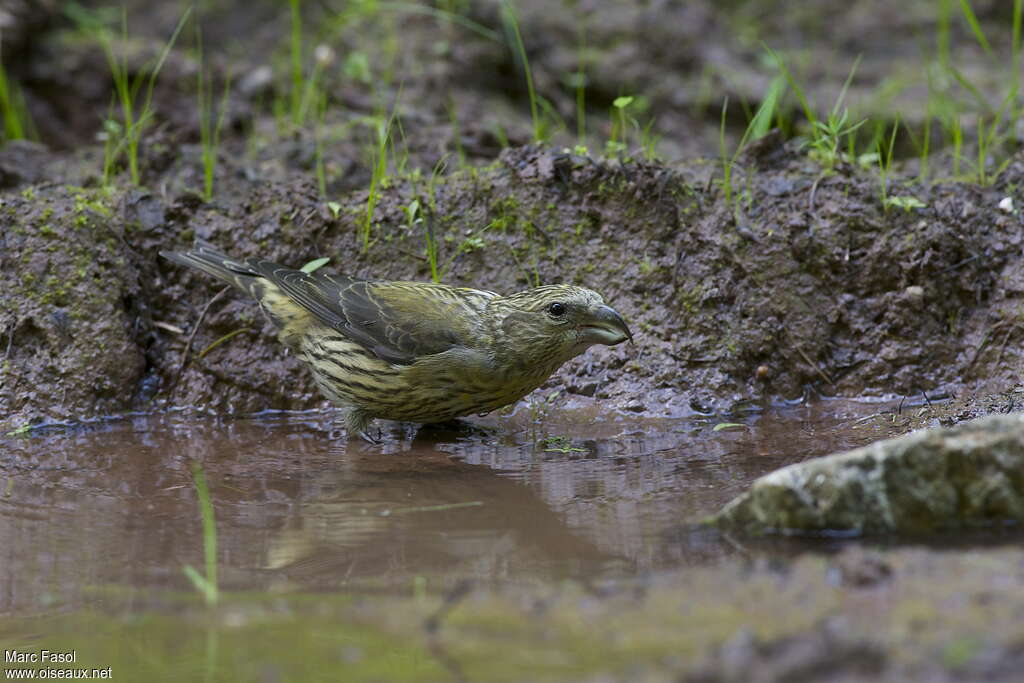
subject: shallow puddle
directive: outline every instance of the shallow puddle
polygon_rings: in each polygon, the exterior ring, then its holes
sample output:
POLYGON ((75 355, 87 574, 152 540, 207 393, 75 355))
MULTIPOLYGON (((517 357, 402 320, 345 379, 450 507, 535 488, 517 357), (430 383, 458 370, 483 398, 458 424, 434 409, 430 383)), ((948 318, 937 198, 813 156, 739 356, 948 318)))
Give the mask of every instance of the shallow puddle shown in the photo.
POLYGON ((524 406, 514 416, 491 416, 456 430, 389 425, 378 444, 340 441, 330 413, 228 419, 171 415, 137 418, 0 440, 0 650, 26 656, 46 650, 73 653, 73 663, 4 663, 3 671, 105 672, 120 681, 499 681, 634 680, 639 662, 655 681, 716 664, 718 648, 747 633, 842 658, 845 646, 817 643, 825 623, 846 624, 835 636, 852 647, 871 642, 879 624, 890 624, 880 638, 929 662, 949 651, 965 662, 981 647, 962 635, 987 629, 995 643, 1019 621, 1021 604, 1000 601, 998 615, 963 610, 947 616, 941 595, 983 601, 993 585, 1010 580, 1020 563, 1019 541, 1009 538, 963 540, 971 550, 828 540, 734 539, 697 524, 762 474, 787 464, 888 437, 892 405, 832 400, 721 419, 630 420, 573 409, 557 411, 524 406), (205 563, 202 503, 196 472, 207 483, 216 529, 216 563, 205 563), (217 576, 219 599, 203 600, 202 581, 187 574, 217 576), (912 626, 923 619, 937 627, 923 638, 912 626))
POLYGON ((379 444, 340 441, 332 431, 331 417, 320 414, 234 419, 148 417, 6 441, 0 494, 0 610, 8 614, 79 606, 84 588, 110 587, 191 589, 182 567, 203 565, 202 525, 192 471, 198 463, 209 483, 219 541, 218 561, 221 589, 267 591, 322 590, 408 593, 415 585, 460 577, 479 583, 561 578, 622 577, 711 560, 733 551, 719 536, 695 529, 692 524, 743 490, 757 476, 783 465, 877 439, 877 430, 855 420, 879 406, 833 401, 748 415, 723 430, 718 420, 624 421, 575 413, 550 415, 537 427, 526 415, 477 421, 478 428, 450 430, 393 426, 379 444))

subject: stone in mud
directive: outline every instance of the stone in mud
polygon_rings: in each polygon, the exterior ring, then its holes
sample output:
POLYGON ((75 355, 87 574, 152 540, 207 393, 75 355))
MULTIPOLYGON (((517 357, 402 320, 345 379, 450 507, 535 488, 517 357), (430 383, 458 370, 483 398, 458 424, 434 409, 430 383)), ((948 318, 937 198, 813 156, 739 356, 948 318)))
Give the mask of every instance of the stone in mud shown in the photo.
POLYGON ((1024 520, 1024 413, 983 417, 951 428, 927 429, 853 450, 784 467, 756 480, 748 491, 727 504, 711 521, 719 526, 749 533, 890 533, 913 534, 947 529, 996 525, 1024 520))

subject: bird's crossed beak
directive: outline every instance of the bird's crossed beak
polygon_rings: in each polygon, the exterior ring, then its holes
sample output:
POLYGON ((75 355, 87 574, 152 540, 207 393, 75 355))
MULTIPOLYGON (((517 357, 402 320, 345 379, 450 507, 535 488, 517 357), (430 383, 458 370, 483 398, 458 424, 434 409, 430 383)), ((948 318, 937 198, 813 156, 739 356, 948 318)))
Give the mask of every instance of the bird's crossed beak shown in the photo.
POLYGON ((616 345, 626 340, 633 341, 632 335, 626 323, 619 313, 607 305, 601 305, 592 311, 589 319, 582 329, 584 340, 592 344, 616 345))

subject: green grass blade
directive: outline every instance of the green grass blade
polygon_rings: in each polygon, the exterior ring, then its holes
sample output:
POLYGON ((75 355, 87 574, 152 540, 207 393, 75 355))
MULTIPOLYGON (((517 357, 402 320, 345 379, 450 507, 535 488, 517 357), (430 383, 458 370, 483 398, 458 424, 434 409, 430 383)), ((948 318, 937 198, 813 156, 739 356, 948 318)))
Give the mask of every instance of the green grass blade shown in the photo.
POLYGON ((533 126, 534 140, 539 142, 543 140, 542 124, 539 118, 538 101, 531 70, 524 46, 516 13, 510 0, 504 0, 502 15, 507 27, 511 31, 514 42, 514 48, 523 70, 526 82, 530 104, 531 118, 533 126))
POLYGON ((302 84, 303 79, 302 66, 302 26, 300 8, 300 0, 290 0, 291 34, 291 87, 291 111, 293 124, 297 126, 302 124, 299 119, 303 89, 302 84))
POLYGON ((364 218, 362 229, 363 252, 368 251, 370 244, 370 238, 376 206, 379 200, 380 186, 385 179, 387 172, 387 151, 391 134, 391 129, 400 104, 396 101, 391 115, 385 120, 378 117, 375 128, 377 140, 375 146, 370 188, 367 200, 367 208, 364 218))
MULTIPOLYGON (((1012 45, 1013 65, 1017 65, 1021 49, 1022 12, 1024 12, 1024 0, 1014 0, 1012 16, 1012 45)), ((1013 72, 1015 80, 1019 77, 1019 73, 1015 68, 1013 72)))
POLYGON ((972 83, 954 66, 950 65, 949 71, 960 85, 971 94, 976 101, 983 112, 988 112, 992 109, 985 98, 977 87, 972 83))
POLYGON ((1022 14, 1024 14, 1024 0, 1014 0, 1012 20, 1012 36, 1011 53, 1010 86, 1009 97, 1012 101, 1012 111, 1010 121, 1011 129, 1015 130, 1020 111, 1016 103, 1019 91, 1020 77, 1019 67, 1020 63, 1021 47, 1022 14))
POLYGON ((764 48, 773 59, 793 91, 799 102, 807 120, 812 126, 818 120, 807 98, 799 84, 794 77, 779 54, 763 43, 764 48))
POLYGON ((226 334, 216 340, 210 344, 199 353, 197 357, 201 359, 214 349, 224 343, 236 336, 244 332, 248 331, 249 328, 240 328, 226 334))
POLYGON ((731 173, 734 160, 727 152, 726 137, 726 123, 729 98, 726 96, 723 101, 720 119, 719 136, 719 154, 723 167, 723 174, 722 185, 725 198, 727 204, 731 204, 732 187, 731 184, 731 173))
POLYGON ((204 594, 207 604, 214 605, 219 599, 217 557, 217 536, 214 511, 203 469, 197 464, 192 469, 193 480, 199 503, 202 522, 205 566, 206 577, 201 576, 192 568, 187 566, 183 569, 197 588, 204 594))
POLYGON ((778 104, 785 91, 786 78, 780 73, 772 80, 762 101, 755 113, 741 141, 739 148, 741 149, 746 142, 763 137, 771 129, 772 121, 778 108, 778 104))
POLYGON ((981 27, 979 22, 970 5, 969 0, 960 0, 960 8, 974 35, 978 43, 989 57, 992 58, 993 54, 991 47, 981 27))
POLYGON ((938 12, 936 45, 940 64, 945 70, 950 64, 951 6, 951 0, 939 0, 938 5, 938 12))
POLYGON ((382 2, 377 5, 377 9, 383 11, 391 10, 414 14, 421 14, 452 22, 484 38, 497 42, 502 41, 499 33, 490 29, 459 14, 433 7, 400 2, 382 2))
POLYGON ((4 119, 4 135, 7 140, 24 138, 24 129, 15 104, 16 100, 13 90, 8 84, 6 72, 2 62, 2 55, 0 55, 0 111, 4 119))
POLYGON ((832 115, 834 116, 838 115, 841 103, 847 92, 861 60, 862 56, 859 54, 856 58, 835 102, 832 109, 832 115))
POLYGON ((577 52, 577 72, 575 76, 577 131, 577 144, 583 147, 586 143, 586 120, 585 97, 586 78, 585 63, 586 37, 586 22, 581 18, 579 32, 579 42, 577 52))

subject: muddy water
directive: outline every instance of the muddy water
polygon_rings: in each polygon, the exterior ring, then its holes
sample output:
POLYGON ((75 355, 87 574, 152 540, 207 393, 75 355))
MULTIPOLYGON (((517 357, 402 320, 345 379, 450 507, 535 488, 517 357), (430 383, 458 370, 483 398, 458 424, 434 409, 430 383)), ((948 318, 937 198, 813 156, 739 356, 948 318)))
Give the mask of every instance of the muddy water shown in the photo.
POLYGON ((875 430, 855 421, 858 415, 879 410, 877 405, 829 402, 748 415, 731 428, 715 430, 718 420, 648 421, 629 422, 585 414, 548 415, 538 427, 529 413, 477 422, 477 428, 453 430, 393 426, 378 445, 338 441, 329 416, 315 414, 235 419, 148 417, 119 421, 99 427, 6 440, 0 484, 0 612, 22 614, 81 605, 83 592, 102 587, 191 589, 181 567, 203 565, 202 527, 191 468, 199 463, 209 483, 218 529, 220 582, 225 590, 409 591, 417 580, 443 585, 468 577, 477 583, 634 575, 717 558, 732 552, 727 542, 689 526, 772 468, 878 438, 875 430))

